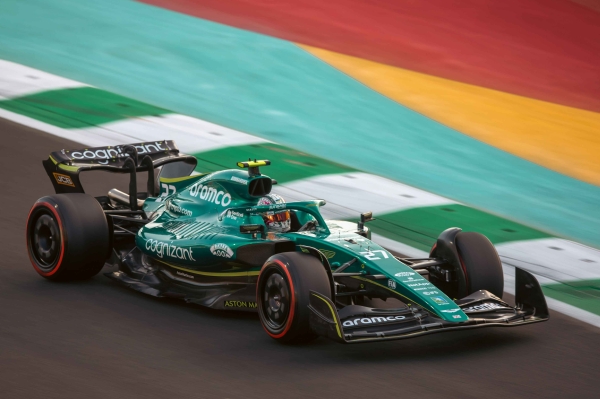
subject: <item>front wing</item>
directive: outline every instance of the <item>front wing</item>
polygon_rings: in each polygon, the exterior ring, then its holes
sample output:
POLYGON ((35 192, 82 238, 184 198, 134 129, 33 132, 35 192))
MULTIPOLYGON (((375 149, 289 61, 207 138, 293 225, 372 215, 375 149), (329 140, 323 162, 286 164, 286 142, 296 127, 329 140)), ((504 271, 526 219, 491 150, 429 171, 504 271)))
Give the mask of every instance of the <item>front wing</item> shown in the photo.
POLYGON ((548 320, 549 314, 545 299, 539 284, 533 275, 516 267, 516 286, 515 301, 517 305, 513 307, 487 291, 478 291, 456 302, 469 318, 466 322, 454 323, 443 320, 416 305, 398 309, 376 309, 354 305, 347 306, 338 311, 334 303, 327 297, 317 292, 311 291, 310 300, 310 326, 315 333, 341 343, 358 343, 411 338, 427 334, 485 327, 514 327, 548 320))

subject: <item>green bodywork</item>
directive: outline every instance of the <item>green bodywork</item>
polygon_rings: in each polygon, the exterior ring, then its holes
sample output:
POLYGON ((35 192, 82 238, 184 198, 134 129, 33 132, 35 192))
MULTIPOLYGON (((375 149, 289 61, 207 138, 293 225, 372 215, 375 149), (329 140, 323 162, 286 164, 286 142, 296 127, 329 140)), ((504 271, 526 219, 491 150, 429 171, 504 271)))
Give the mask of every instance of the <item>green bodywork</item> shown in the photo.
POLYGON ((264 180, 270 188, 271 178, 264 175, 251 176, 247 171, 232 169, 207 174, 171 179, 160 179, 160 196, 145 199, 144 210, 150 215, 152 221, 140 229, 136 237, 137 248, 166 267, 187 274, 205 276, 247 278, 249 282, 255 281, 262 265, 252 265, 237 258, 241 248, 271 241, 275 242, 292 241, 298 251, 302 245, 318 249, 328 258, 333 272, 342 265, 356 259, 352 264, 344 269, 344 273, 354 273, 348 278, 359 289, 369 286, 409 304, 416 304, 449 322, 464 322, 469 318, 456 304, 439 289, 379 245, 357 233, 356 225, 345 221, 324 220, 319 209, 326 201, 317 200, 262 206, 256 206, 261 195, 251 195, 254 180, 264 180), (308 231, 281 233, 268 233, 264 236, 240 233, 240 225, 256 224, 264 225, 261 213, 288 210, 293 213, 301 225, 312 220, 317 222, 316 228, 308 231), (379 274, 377 280, 368 277, 379 274))

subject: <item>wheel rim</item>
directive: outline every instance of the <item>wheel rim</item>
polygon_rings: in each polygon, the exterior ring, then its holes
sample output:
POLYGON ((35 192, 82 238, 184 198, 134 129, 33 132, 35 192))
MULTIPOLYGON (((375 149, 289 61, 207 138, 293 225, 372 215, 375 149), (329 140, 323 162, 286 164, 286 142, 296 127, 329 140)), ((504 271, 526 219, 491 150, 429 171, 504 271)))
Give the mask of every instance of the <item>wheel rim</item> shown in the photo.
POLYGON ((31 233, 31 246, 32 254, 36 261, 39 267, 45 271, 51 270, 54 266, 60 254, 61 244, 61 238, 58 224, 54 217, 46 213, 42 213, 36 220, 31 233))
POLYGON ((269 275, 264 286, 262 298, 262 308, 266 323, 271 330, 276 331, 283 329, 285 327, 290 311, 290 292, 286 281, 282 275, 276 272, 269 275))

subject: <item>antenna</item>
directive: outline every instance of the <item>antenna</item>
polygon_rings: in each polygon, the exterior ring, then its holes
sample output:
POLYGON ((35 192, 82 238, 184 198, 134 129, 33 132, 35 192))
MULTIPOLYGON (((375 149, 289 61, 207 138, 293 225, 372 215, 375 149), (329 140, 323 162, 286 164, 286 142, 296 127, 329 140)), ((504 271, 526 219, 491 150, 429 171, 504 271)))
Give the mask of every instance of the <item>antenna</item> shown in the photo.
POLYGON ((267 166, 271 164, 272 163, 268 160, 256 160, 256 158, 253 162, 249 157, 248 161, 239 162, 238 161, 237 166, 241 168, 248 168, 248 173, 250 177, 256 176, 261 174, 259 168, 261 166, 267 166))

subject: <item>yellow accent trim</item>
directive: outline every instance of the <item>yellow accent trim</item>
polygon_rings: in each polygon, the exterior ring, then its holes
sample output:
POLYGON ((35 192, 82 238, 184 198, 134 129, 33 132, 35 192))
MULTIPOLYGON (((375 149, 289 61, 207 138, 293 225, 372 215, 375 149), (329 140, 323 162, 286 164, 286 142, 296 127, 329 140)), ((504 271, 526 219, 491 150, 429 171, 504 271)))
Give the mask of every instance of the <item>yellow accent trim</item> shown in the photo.
POLYGON ((201 272, 184 268, 165 262, 159 260, 157 261, 166 265, 182 271, 188 272, 194 274, 206 276, 213 276, 217 277, 226 276, 232 277, 249 276, 258 276, 260 273, 260 271, 238 272, 201 272))
POLYGON ((257 167, 270 165, 270 161, 266 160, 261 160, 257 161, 246 161, 238 162, 237 165, 238 167, 243 168, 257 167))
POLYGON ((207 174, 200 174, 198 175, 193 175, 181 177, 173 178, 162 178, 164 177, 159 178, 159 181, 163 183, 175 183, 187 180, 194 178, 200 177, 205 175, 207 174))
POLYGON ((50 154, 49 159, 56 165, 58 163, 50 154))
POLYGON ((58 168, 61 169, 72 172, 77 172, 79 169, 79 167, 66 165, 61 163, 59 165, 58 163, 58 168))
POLYGON ((374 281, 358 276, 350 276, 353 278, 365 281, 376 285, 404 298, 409 301, 410 301, 409 304, 413 302, 415 302, 421 306, 424 307, 429 307, 434 313, 438 314, 438 312, 430 305, 426 303, 424 305, 405 296, 400 293, 374 281))
POLYGON ((600 163, 597 158, 600 145, 600 113, 565 106, 441 78, 304 45, 298 45, 303 49, 376 91, 409 108, 473 138, 545 167, 595 185, 600 185, 600 163))
POLYGON ((325 300, 325 299, 314 293, 312 293, 312 294, 326 303, 330 310, 331 311, 338 335, 339 337, 343 339, 337 321, 336 315, 334 311, 329 302, 325 300))

